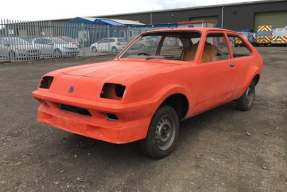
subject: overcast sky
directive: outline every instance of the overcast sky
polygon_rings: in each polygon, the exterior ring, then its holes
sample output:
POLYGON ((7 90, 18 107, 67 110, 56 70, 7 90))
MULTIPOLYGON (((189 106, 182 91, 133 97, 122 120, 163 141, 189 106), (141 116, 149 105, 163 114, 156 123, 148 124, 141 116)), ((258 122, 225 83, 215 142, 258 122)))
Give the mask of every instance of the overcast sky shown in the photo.
POLYGON ((173 8, 177 8, 207 5, 221 4, 239 2, 246 2, 249 0, 1 0, 0 19, 32 20, 55 19, 68 18, 80 16, 88 16, 107 15, 121 13, 129 13, 142 11, 155 10, 159 10, 173 8))

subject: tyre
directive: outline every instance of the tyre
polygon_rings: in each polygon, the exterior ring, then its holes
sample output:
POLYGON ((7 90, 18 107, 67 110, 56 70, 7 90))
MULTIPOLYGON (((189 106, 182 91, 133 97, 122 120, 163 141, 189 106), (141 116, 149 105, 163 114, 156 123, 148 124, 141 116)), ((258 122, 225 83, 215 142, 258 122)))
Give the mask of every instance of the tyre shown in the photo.
POLYGON ((53 56, 56 58, 61 58, 62 57, 62 53, 59 49, 55 49, 53 53, 53 56))
POLYGON ((97 48, 96 47, 92 47, 92 52, 95 53, 97 52, 97 48))
POLYGON ((119 51, 118 50, 116 47, 112 47, 112 50, 111 50, 113 54, 115 54, 119 51))
POLYGON ((16 53, 12 51, 10 53, 9 51, 8 58, 11 62, 12 61, 16 59, 16 53))
POLYGON ((144 153, 148 156, 152 158, 159 159, 169 155, 175 148, 179 133, 179 118, 176 112, 172 107, 166 105, 159 108, 153 117, 149 128, 147 136, 145 140, 141 142, 141 146, 144 153))
POLYGON ((236 102, 236 108, 241 111, 246 111, 251 110, 252 107, 255 99, 255 85, 252 83, 244 93, 236 102))

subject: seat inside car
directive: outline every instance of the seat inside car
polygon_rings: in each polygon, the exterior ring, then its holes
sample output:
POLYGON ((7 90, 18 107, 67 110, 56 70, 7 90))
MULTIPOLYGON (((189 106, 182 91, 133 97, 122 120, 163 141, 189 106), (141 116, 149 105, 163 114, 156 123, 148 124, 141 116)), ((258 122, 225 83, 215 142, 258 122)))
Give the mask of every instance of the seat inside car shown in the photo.
MULTIPOLYGON (((215 46, 211 44, 206 42, 204 46, 204 51, 202 57, 202 62, 208 62, 215 61, 217 56, 217 50, 216 46, 215 46)), ((186 61, 190 61, 194 60, 195 55, 198 47, 198 43, 197 43, 195 44, 194 44, 184 48, 183 53, 183 60, 186 61)))
POLYGON ((198 43, 194 44, 190 44, 184 48, 183 53, 183 60, 186 61, 193 61, 195 56, 198 45, 198 43))
POLYGON ((214 61, 218 59, 216 59, 217 55, 217 50, 216 46, 213 45, 207 42, 206 41, 204 48, 204 50, 201 61, 204 63, 214 61))
POLYGON ((188 47, 184 49, 183 58, 184 61, 193 61, 196 53, 197 47, 196 45, 192 45, 191 47, 188 47))

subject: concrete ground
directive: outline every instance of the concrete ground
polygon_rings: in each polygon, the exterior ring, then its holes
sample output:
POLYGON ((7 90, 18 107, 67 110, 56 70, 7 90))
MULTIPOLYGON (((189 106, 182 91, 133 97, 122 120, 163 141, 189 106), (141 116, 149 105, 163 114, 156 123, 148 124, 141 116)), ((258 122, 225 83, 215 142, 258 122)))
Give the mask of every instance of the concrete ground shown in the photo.
POLYGON ((91 62, 95 59, 54 61, 38 63, 16 63, 0 65, 0 191, 35 192, 44 191, 51 192, 66 191, 77 192, 84 191, 88 192, 103 191, 157 191, 172 192, 176 191, 209 192, 287 192, 287 48, 260 48, 266 64, 262 78, 257 88, 257 98, 253 109, 247 113, 234 110, 232 104, 228 104, 183 122, 177 150, 167 158, 157 161, 149 159, 142 155, 138 149, 138 144, 114 145, 70 134, 38 123, 35 116, 37 103, 31 96, 31 92, 36 88, 42 74, 55 69, 78 64, 91 62))

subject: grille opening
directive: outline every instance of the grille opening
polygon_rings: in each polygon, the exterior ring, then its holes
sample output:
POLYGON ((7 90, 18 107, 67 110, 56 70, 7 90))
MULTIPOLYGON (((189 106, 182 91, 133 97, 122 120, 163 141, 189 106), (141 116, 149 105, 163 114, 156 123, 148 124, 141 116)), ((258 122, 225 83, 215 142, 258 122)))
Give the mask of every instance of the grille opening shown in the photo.
POLYGON ((53 79, 53 77, 51 76, 44 76, 41 81, 40 84, 40 88, 49 89, 52 83, 53 79))
POLYGON ((112 121, 117 120, 118 120, 118 116, 112 113, 106 113, 106 115, 107 119, 112 121))
POLYGON ((67 111, 83 115, 87 116, 91 116, 91 114, 87 109, 73 106, 62 104, 60 104, 59 107, 61 110, 67 111))
POLYGON ((123 96, 125 91, 125 86, 119 84, 105 83, 102 89, 101 96, 102 98, 113 99, 119 100, 122 99, 123 96))

